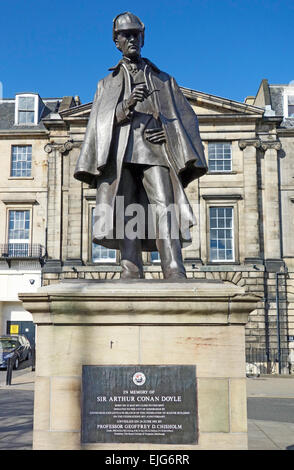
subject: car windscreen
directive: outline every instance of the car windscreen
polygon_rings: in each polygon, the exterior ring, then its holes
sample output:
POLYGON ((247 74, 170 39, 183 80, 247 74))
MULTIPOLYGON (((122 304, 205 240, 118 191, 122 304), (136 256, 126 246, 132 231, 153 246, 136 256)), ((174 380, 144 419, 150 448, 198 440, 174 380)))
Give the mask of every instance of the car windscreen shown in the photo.
POLYGON ((9 339, 6 339, 0 338, 0 349, 10 349, 15 348, 17 347, 19 343, 17 341, 9 339))

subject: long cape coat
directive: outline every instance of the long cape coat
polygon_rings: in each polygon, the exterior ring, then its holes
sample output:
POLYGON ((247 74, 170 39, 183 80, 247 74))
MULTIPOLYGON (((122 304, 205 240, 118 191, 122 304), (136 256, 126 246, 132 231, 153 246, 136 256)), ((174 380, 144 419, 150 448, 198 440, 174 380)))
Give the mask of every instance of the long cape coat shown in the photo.
MULTIPOLYGON (((74 177, 97 188, 96 205, 96 215, 94 219, 93 236, 93 242, 109 248, 119 249, 119 241, 115 235, 118 224, 115 214, 116 197, 118 193, 123 161, 128 141, 131 123, 126 121, 123 125, 115 125, 115 113, 118 102, 128 97, 131 92, 130 78, 122 61, 120 61, 110 74, 99 82, 93 103, 82 148, 75 170, 74 177), (97 209, 104 204, 110 206, 114 212, 106 235, 104 226, 102 232, 97 209)), ((181 214, 182 226, 193 226, 196 221, 183 189, 193 180, 203 175, 207 170, 202 143, 200 137, 197 117, 173 77, 161 71, 147 59, 143 59, 148 65, 146 76, 148 88, 152 90, 159 90, 155 94, 159 117, 166 134, 165 150, 168 162, 174 193, 175 202, 178 206, 181 214)), ((156 250, 155 240, 144 239, 142 243, 142 249, 148 251, 156 250)), ((147 210, 148 200, 143 187, 136 202, 141 203, 147 210)), ((182 244, 189 241, 187 233, 180 235, 182 244)))

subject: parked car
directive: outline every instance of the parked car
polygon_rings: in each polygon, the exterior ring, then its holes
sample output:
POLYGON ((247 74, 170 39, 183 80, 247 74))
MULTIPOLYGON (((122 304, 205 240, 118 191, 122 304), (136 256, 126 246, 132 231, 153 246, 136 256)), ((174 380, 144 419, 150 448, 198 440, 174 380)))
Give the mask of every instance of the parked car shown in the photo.
POLYGON ((0 368, 7 368, 8 358, 15 356, 14 369, 18 369, 20 362, 27 360, 31 358, 32 354, 31 346, 29 340, 25 336, 21 335, 2 335, 0 338, 0 368))

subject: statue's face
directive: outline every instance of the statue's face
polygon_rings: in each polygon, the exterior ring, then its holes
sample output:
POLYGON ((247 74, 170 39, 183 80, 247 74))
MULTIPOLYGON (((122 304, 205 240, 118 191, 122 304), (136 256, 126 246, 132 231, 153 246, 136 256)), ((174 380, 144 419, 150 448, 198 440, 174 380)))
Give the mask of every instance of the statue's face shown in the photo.
POLYGON ((143 40, 141 31, 136 30, 127 30, 118 32, 115 41, 116 47, 122 52, 123 56, 133 59, 140 57, 142 44, 143 40))

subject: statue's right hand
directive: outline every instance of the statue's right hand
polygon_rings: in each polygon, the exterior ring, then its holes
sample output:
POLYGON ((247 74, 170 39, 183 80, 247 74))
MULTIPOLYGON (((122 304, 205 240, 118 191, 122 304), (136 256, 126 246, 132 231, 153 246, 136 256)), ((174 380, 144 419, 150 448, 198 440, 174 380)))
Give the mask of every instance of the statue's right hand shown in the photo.
POLYGON ((145 84, 140 84, 135 87, 131 93, 130 97, 127 100, 127 106, 130 110, 134 109, 138 101, 143 102, 149 95, 149 93, 145 84))

